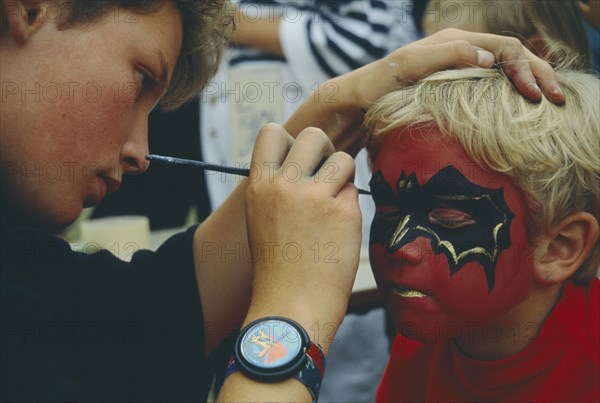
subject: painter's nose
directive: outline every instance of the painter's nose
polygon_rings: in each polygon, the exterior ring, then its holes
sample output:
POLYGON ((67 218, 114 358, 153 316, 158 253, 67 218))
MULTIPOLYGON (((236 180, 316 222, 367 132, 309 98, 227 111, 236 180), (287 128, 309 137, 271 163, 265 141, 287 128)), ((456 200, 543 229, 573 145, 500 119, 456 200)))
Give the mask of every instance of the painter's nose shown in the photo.
POLYGON ((144 157, 149 153, 148 140, 148 117, 144 116, 139 124, 122 146, 120 156, 120 160, 124 173, 132 175, 143 173, 149 168, 149 162, 144 157))

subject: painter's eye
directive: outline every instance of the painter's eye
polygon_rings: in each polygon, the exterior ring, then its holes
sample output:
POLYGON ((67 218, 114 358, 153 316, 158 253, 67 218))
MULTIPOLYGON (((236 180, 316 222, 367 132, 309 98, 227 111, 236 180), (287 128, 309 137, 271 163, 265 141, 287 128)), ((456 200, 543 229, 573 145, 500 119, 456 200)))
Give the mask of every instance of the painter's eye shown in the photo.
POLYGON ((136 71, 137 76, 138 74, 139 86, 140 92, 146 89, 148 89, 154 87, 157 83, 157 82, 154 78, 146 69, 139 67, 136 71))
POLYGON ((446 208, 436 208, 429 213, 428 219, 431 224, 438 225, 450 229, 456 229, 465 227, 476 223, 476 220, 472 216, 467 213, 458 210, 446 208))

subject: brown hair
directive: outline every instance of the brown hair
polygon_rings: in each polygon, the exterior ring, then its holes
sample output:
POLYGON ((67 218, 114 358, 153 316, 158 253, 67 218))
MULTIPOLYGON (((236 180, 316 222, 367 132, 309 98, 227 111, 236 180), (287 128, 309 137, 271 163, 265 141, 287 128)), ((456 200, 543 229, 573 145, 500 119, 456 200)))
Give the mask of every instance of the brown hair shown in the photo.
MULTIPOLYGON (((159 106, 164 110, 173 110, 198 95, 208 81, 217 71, 224 48, 229 41, 234 27, 232 7, 229 0, 172 0, 179 11, 182 21, 183 40, 181 53, 176 65, 168 91, 161 101, 159 106)), ((58 29, 65 29, 81 24, 90 24, 102 18, 108 13, 118 9, 127 10, 137 14, 151 14, 161 9, 167 0, 57 0, 51 4, 53 9, 47 12, 60 15, 58 29)), ((2 10, 2 31, 6 29, 4 12, 2 10)))

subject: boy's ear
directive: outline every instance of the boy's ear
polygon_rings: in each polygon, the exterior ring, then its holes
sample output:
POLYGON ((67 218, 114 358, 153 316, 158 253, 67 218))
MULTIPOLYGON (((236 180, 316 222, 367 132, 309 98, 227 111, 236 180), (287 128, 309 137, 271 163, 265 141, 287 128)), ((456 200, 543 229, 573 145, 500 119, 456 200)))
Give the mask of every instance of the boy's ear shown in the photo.
POLYGON ((543 236, 537 247, 537 258, 534 264, 534 271, 536 279, 543 284, 555 284, 562 283, 573 275, 586 259, 594 246, 600 232, 598 221, 592 214, 585 212, 577 212, 567 216, 555 225, 543 236))
POLYGON ((42 25, 45 19, 45 15, 47 4, 45 1, 24 0, 8 0, 2 1, 3 23, 8 26, 1 28, 8 32, 17 43, 25 43, 33 33, 37 31, 42 25))

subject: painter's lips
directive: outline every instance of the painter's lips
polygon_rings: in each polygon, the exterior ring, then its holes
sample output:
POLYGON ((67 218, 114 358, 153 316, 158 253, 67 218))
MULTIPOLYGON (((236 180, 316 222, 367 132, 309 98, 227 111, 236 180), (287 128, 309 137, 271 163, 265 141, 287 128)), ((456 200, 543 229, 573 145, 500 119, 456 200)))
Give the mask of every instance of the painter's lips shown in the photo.
POLYGON ((418 290, 413 289, 402 286, 391 282, 387 282, 388 287, 393 294, 406 298, 424 298, 428 296, 428 295, 418 290))

